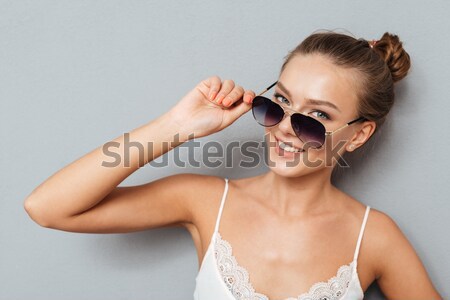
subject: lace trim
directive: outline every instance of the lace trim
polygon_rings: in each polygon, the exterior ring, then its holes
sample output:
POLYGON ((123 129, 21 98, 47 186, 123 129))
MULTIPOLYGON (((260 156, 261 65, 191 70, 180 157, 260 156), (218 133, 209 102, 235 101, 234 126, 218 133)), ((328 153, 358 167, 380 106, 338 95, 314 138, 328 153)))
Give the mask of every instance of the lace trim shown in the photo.
MULTIPOLYGON (((232 247, 229 242, 221 238, 220 232, 216 232, 216 237, 214 251, 217 266, 224 282, 230 291, 236 299, 249 300, 270 300, 266 295, 256 292, 249 279, 249 273, 245 268, 239 265, 236 259, 232 254, 232 247)), ((340 266, 337 272, 337 275, 331 278, 326 282, 320 282, 316 283, 310 288, 308 292, 302 294, 297 297, 290 297, 284 300, 337 300, 342 298, 346 291, 350 283, 352 276, 352 272, 355 260, 348 264, 340 266)))

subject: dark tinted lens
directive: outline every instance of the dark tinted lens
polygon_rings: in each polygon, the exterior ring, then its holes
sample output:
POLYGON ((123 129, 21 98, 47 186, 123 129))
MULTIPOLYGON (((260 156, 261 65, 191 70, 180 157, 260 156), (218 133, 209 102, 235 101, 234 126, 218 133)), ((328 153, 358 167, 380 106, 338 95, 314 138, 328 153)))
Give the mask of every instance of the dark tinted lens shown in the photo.
POLYGON ((325 138, 325 128, 323 124, 311 117, 305 116, 301 114, 296 113, 291 116, 291 124, 296 134, 303 142, 308 144, 307 146, 311 147, 318 148, 324 144, 325 138))
POLYGON ((261 125, 268 127, 269 126, 273 126, 279 123, 282 119, 284 115, 283 109, 278 105, 269 99, 261 96, 258 96, 253 99, 252 104, 252 110, 253 116, 257 122, 261 125))

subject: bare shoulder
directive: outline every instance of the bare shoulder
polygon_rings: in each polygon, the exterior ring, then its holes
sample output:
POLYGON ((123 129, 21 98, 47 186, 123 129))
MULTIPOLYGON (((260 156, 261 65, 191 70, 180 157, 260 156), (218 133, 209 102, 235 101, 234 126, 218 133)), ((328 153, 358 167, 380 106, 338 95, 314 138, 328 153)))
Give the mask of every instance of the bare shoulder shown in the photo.
POLYGON ((225 182, 224 178, 218 176, 202 174, 188 173, 181 173, 170 176, 174 178, 171 184, 178 183, 182 186, 181 192, 185 193, 184 195, 190 198, 195 200, 202 201, 216 194, 220 187, 223 189, 225 182))
POLYGON ((201 262, 214 230, 214 223, 219 209, 222 196, 224 192, 225 184, 225 179, 219 176, 186 173, 176 175, 177 178, 185 188, 180 195, 188 202, 185 206, 187 207, 191 216, 190 222, 181 223, 180 226, 185 227, 191 236, 196 247, 200 266, 201 262))
POLYGON ((435 289, 420 258, 412 245, 400 227, 394 219, 386 213, 371 207, 367 221, 364 236, 370 257, 371 262, 377 282, 385 296, 390 299, 392 298, 439 299, 439 295, 435 289))
POLYGON ((376 277, 377 279, 381 277, 383 272, 383 266, 385 262, 386 253, 395 247, 399 251, 403 251, 409 247, 406 238, 404 234, 394 219, 386 213, 375 208, 371 207, 367 221, 364 236, 364 238, 371 247, 371 255, 374 261, 375 271, 376 277))
MULTIPOLYGON (((215 209, 220 203, 220 196, 223 192, 225 184, 224 178, 218 176, 201 174, 187 173, 172 175, 173 180, 168 188, 172 187, 174 183, 178 183, 180 197, 182 197, 188 201, 187 206, 192 217, 191 225, 199 225, 203 223, 205 218, 209 217, 209 212, 215 209)), ((181 224, 186 227, 189 224, 181 224)))
MULTIPOLYGON (((391 247, 393 243, 398 244, 400 240, 404 240, 405 239, 404 235, 395 221, 386 213, 370 206, 370 210, 367 219, 364 231, 364 235, 361 247, 361 255, 367 254, 365 256, 370 258, 369 261, 376 279, 380 278, 383 270, 382 268, 385 251, 391 247)), ((406 247, 403 243, 400 247, 406 247)))
POLYGON ((224 179, 220 177, 211 175, 190 173, 181 173, 177 174, 171 175, 172 179, 171 184, 178 183, 184 187, 186 193, 189 193, 188 196, 197 195, 197 196, 202 193, 209 193, 215 189, 214 185, 218 185, 221 181, 223 186, 224 179))

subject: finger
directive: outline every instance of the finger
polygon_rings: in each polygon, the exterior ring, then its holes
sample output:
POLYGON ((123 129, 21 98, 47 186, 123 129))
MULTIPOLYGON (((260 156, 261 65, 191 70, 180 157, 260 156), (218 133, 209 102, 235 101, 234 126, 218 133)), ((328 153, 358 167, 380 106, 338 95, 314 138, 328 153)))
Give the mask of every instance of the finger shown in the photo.
POLYGON ((221 104, 223 100, 233 89, 235 85, 233 80, 229 80, 229 79, 223 81, 221 88, 216 97, 215 100, 218 103, 216 104, 221 104))
POLYGON ((207 79, 210 90, 208 95, 208 99, 212 101, 213 100, 215 99, 217 94, 220 89, 221 85, 221 81, 220 77, 215 75, 207 79))
POLYGON ((230 108, 228 108, 224 114, 224 120, 225 124, 229 125, 232 123, 241 116, 247 112, 251 109, 251 105, 249 105, 243 101, 238 101, 230 108))
POLYGON ((255 92, 251 90, 246 90, 243 97, 243 101, 248 104, 251 104, 253 100, 256 96, 255 92))
POLYGON ((225 97, 222 104, 224 105, 222 106, 228 107, 230 106, 237 101, 243 98, 244 90, 241 86, 235 86, 231 92, 225 97))

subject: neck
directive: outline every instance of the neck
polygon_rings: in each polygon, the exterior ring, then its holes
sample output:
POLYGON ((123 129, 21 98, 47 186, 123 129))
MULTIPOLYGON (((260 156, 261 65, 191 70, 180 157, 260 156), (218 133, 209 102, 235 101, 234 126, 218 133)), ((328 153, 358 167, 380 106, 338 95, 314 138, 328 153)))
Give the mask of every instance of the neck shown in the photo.
POLYGON ((290 177, 282 176, 272 171, 267 172, 263 176, 263 186, 268 188, 264 189, 265 195, 270 195, 267 199, 267 203, 275 211, 277 215, 284 216, 306 216, 317 213, 325 209, 336 200, 336 189, 331 183, 331 169, 324 169, 297 177, 290 177))

